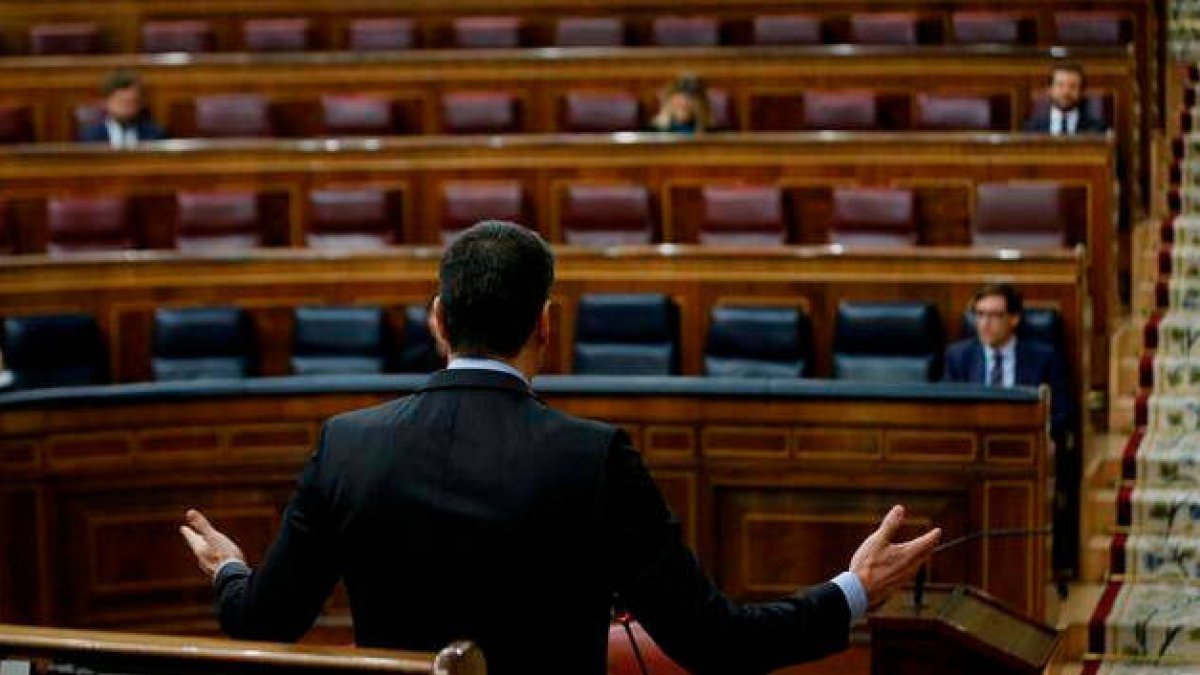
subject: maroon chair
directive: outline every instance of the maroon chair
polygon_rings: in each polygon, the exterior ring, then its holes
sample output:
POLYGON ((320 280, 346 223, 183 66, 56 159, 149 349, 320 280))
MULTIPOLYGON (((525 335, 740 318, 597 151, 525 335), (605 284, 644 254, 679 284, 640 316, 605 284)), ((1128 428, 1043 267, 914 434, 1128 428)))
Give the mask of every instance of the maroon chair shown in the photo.
POLYGON ((912 246, 918 243, 914 196, 912 190, 881 188, 835 188, 833 192, 830 228, 830 239, 832 243, 846 245, 877 246, 912 246))
POLYGON ((29 106, 21 104, 0 104, 0 143, 6 144, 27 143, 36 142, 32 111, 29 106))
POLYGON ((202 95, 195 100, 195 129, 198 136, 211 138, 226 137, 269 137, 274 135, 274 126, 271 119, 269 103, 265 97, 255 94, 202 95))
POLYGON ((818 16, 811 14, 790 14, 786 15, 760 15, 753 18, 753 44, 766 46, 799 45, 816 45, 822 43, 822 23, 818 16))
POLYGON ((462 231, 482 220, 503 220, 526 225, 527 221, 524 190, 518 181, 464 181, 444 183, 442 187, 442 204, 441 235, 443 243, 448 243, 462 231))
POLYGON ((719 24, 717 18, 706 16, 659 16, 652 21, 652 41, 654 45, 665 47, 712 47, 720 45, 719 24))
POLYGON ((49 23, 33 25, 29 30, 30 53, 34 55, 74 55, 97 54, 104 51, 100 28, 97 24, 88 22, 74 22, 70 23, 49 23))
POLYGON ((562 108, 563 130, 571 132, 602 132, 635 131, 641 128, 640 115, 640 104, 636 96, 628 92, 620 91, 579 90, 567 92, 563 97, 562 108))
POLYGON ((353 20, 348 27, 346 39, 347 49, 353 51, 383 51, 411 49, 415 46, 413 21, 407 18, 389 17, 367 18, 353 20))
POLYGON ((1072 46, 1117 46, 1127 44, 1131 39, 1131 31, 1128 19, 1122 13, 1099 11, 1063 11, 1054 13, 1054 22, 1058 44, 1072 46))
POLYGON ((1031 23, 1014 14, 988 11, 959 11, 953 13, 951 19, 951 37, 955 42, 963 44, 1017 44, 1030 41, 1031 23))
POLYGON ((853 44, 874 45, 917 45, 919 41, 918 31, 919 19, 917 13, 907 12, 870 12, 850 15, 848 41, 853 44))
POLYGON ((381 97, 358 94, 329 94, 321 97, 321 126, 324 134, 338 136, 371 135, 388 135, 396 132, 393 106, 392 101, 381 97))
POLYGON ((285 52, 304 51, 311 48, 311 23, 309 19, 301 17, 289 17, 285 18, 271 18, 247 19, 242 25, 244 49, 249 52, 285 52))
POLYGON ((703 213, 700 225, 699 240, 701 244, 728 245, 771 246, 786 243, 787 236, 783 205, 783 197, 780 189, 772 186, 705 186, 702 191, 703 213))
POLYGON ((211 22, 200 20, 181 20, 179 21, 152 21, 144 23, 141 28, 141 51, 147 53, 202 53, 215 51, 215 35, 211 22))
POLYGON ((382 189, 324 189, 310 191, 309 196, 309 223, 306 235, 307 246, 311 248, 344 250, 355 249, 371 249, 391 245, 394 241, 394 229, 389 222, 389 213, 387 195, 382 189))
POLYGON ((607 657, 607 675, 645 675, 646 671, 658 675, 687 675, 687 671, 670 659, 637 621, 625 619, 628 623, 628 630, 620 621, 610 624, 608 636, 607 657), (641 663, 646 664, 644 672, 641 663))
POLYGON ((987 97, 965 94, 922 93, 917 95, 915 101, 916 117, 914 127, 921 130, 992 130, 996 122, 993 116, 992 100, 987 97))
POLYGON ((570 185, 565 190, 561 221, 566 244, 596 246, 632 245, 647 244, 653 242, 654 230, 649 191, 643 185, 570 185))
POLYGON ((506 92, 484 91, 461 91, 443 94, 441 101, 442 117, 442 129, 445 133, 456 134, 472 134, 487 133, 491 134, 520 132, 522 128, 518 100, 514 94, 506 92))
POLYGON ((1018 248, 1066 247, 1070 224, 1070 212, 1062 186, 1056 183, 980 183, 976 189, 976 201, 972 221, 973 244, 980 246, 997 246, 1018 248))
POLYGON ((46 219, 47 229, 47 249, 50 254, 96 251, 127 250, 136 246, 133 228, 130 222, 128 202, 124 197, 62 197, 50 199, 47 203, 46 219))
POLYGON ((558 20, 555 28, 554 45, 560 47, 618 47, 625 44, 625 25, 620 17, 563 17, 558 20))
POLYGON ((454 46, 460 48, 516 48, 521 46, 522 23, 519 17, 499 16, 487 16, 483 17, 460 17, 453 21, 454 46))
POLYGON ((242 250, 262 246, 264 242, 261 212, 257 194, 250 192, 186 192, 175 195, 177 207, 175 241, 177 249, 186 252, 208 252, 242 250))
POLYGON ((878 128, 880 119, 878 102, 874 93, 867 91, 809 91, 802 94, 803 106, 803 117, 801 121, 801 128, 809 130, 872 130, 878 128))

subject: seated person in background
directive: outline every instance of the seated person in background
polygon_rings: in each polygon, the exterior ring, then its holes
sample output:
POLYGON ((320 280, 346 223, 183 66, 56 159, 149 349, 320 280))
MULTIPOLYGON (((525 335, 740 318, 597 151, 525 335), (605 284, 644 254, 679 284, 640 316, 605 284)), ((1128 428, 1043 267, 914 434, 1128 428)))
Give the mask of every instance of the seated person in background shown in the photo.
POLYGON ((852 621, 913 577, 940 537, 938 528, 905 543, 891 543, 903 524, 904 508, 895 506, 849 561, 848 569, 831 580, 769 602, 736 604, 715 587, 681 537, 681 528, 626 433, 616 426, 571 416, 548 407, 530 387, 551 342, 550 295, 554 273, 552 250, 535 232, 511 223, 488 221, 466 230, 443 253, 431 323, 436 341, 447 351, 450 363, 415 394, 368 409, 341 414, 327 422, 283 518, 277 538, 256 570, 248 566, 239 548, 194 509, 180 529, 203 571, 213 578, 221 627, 232 637, 294 641, 309 629, 339 578, 346 581, 357 646, 436 650, 457 639, 472 639, 483 649, 490 675, 604 675, 607 635, 614 593, 670 656, 695 673, 759 673, 847 648, 852 621))
POLYGON ((666 89, 661 109, 650 122, 651 131, 690 133, 704 132, 711 124, 711 119, 706 86, 702 79, 694 75, 682 75, 666 89))
POLYGON ((143 87, 140 77, 131 71, 119 70, 110 74, 104 82, 103 91, 105 98, 105 116, 101 121, 84 129, 80 136, 80 142, 106 142, 114 148, 131 147, 141 142, 166 139, 165 131, 151 119, 145 108, 143 87))
POLYGON ((1060 63, 1052 68, 1047 91, 1051 106, 1043 113, 1036 113, 1023 124, 1023 131, 1047 133, 1054 135, 1072 135, 1086 133, 1103 133, 1109 128, 1102 118, 1095 117, 1083 104, 1083 93, 1085 81, 1083 69, 1079 65, 1068 63, 1060 63))
POLYGON ((1061 357, 1052 346, 1031 340, 1019 340, 1016 332, 1022 318, 1023 299, 1015 288, 1007 284, 990 284, 978 290, 972 300, 972 310, 977 336, 952 343, 946 350, 944 381, 984 384, 995 387, 1032 386, 1049 385, 1052 393, 1051 416, 1052 438, 1057 442, 1068 429, 1071 417, 1070 394, 1061 357))

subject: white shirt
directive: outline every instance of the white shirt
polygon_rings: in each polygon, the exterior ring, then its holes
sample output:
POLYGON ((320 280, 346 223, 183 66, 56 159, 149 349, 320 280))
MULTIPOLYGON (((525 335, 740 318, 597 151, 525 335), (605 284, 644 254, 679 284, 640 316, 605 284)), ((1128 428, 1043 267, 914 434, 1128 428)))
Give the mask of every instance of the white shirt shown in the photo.
POLYGON ((1002 380, 1001 385, 1006 388, 1015 386, 1016 365, 1015 352, 1017 338, 1013 335, 1006 344, 998 348, 982 345, 984 352, 984 384, 990 384, 989 379, 992 370, 994 359, 994 353, 998 349, 1002 357, 1002 380))
POLYGON ((138 135, 135 127, 125 127, 111 117, 106 117, 105 124, 107 130, 110 146, 114 148, 124 148, 136 146, 139 141, 138 135))
POLYGON ((1052 135, 1075 135, 1078 126, 1079 116, 1079 109, 1075 108, 1068 111, 1063 111, 1056 107, 1052 106, 1050 112, 1050 126, 1049 130, 1052 135))

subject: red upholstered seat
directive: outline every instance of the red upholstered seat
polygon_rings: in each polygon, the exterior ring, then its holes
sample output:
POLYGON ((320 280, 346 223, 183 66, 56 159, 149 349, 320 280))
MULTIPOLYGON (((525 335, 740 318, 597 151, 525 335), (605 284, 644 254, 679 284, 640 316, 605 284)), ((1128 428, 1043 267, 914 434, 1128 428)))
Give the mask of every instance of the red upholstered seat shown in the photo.
POLYGON ((607 675, 644 675, 639 659, 639 655, 649 672, 655 675, 688 675, 686 671, 667 656, 638 622, 631 620, 628 631, 621 623, 614 623, 610 625, 608 637, 607 675), (636 640, 636 653, 633 647, 636 640))
POLYGON ((129 218, 128 201, 122 197, 105 196, 101 197, 60 197, 50 199, 47 203, 46 219, 48 236, 48 252, 52 254, 75 252, 131 249, 135 247, 135 237, 129 218))
POLYGON ((753 43, 759 45, 814 45, 822 43, 822 25, 819 17, 812 14, 788 14, 786 15, 762 15, 754 17, 753 26, 753 43))
POLYGON ((618 17, 563 17, 556 22, 554 44, 560 47, 610 47, 622 46, 625 42, 625 29, 622 19, 618 17))
POLYGON ((413 21, 407 18, 391 17, 382 17, 378 18, 366 18, 353 20, 347 30, 347 49, 354 51, 381 51, 410 49, 415 46, 413 21))
POLYGON ((1025 41, 1022 19, 1015 14, 989 11, 959 11, 953 13, 951 19, 952 39, 956 42, 966 44, 1017 44, 1025 41))
POLYGON ((1001 246, 1017 248, 1066 246, 1069 229, 1069 210, 1062 186, 1056 183, 1000 183, 980 183, 976 189, 976 203, 972 220, 973 244, 984 246, 1001 246))
POLYGON ((602 246, 647 244, 652 242, 654 232, 649 191, 641 185, 570 185, 565 190, 561 221, 566 243, 575 245, 602 246))
POLYGON ((654 19, 652 25, 652 40, 654 45, 666 47, 711 47, 720 45, 719 24, 717 18, 706 16, 661 16, 654 19))
POLYGON ((390 225, 386 192, 379 189, 326 189, 310 191, 309 196, 310 218, 306 238, 307 245, 311 248, 332 249, 353 249, 376 248, 394 243, 393 229, 390 225))
POLYGON ((908 12, 872 12, 870 13, 858 13, 851 15, 849 23, 849 41, 854 44, 883 45, 918 45, 918 17, 916 13, 908 12))
POLYGON ((177 194, 176 247, 183 251, 210 251, 239 250, 257 247, 263 245, 263 231, 258 196, 250 192, 186 192, 177 194))
POLYGON ((445 183, 442 187, 442 214, 441 225, 443 242, 447 242, 463 230, 482 220, 503 220, 528 225, 523 187, 516 181, 463 181, 445 183))
POLYGON ((521 46, 521 37, 522 21, 517 17, 502 16, 460 17, 453 21, 454 45, 460 48, 515 48, 521 46))
POLYGON ((104 49, 100 28, 97 24, 88 22, 73 22, 69 23, 45 23, 32 26, 29 30, 30 53, 34 55, 77 55, 102 53, 104 49))
POLYGON ((830 234, 831 242, 839 244, 873 246, 910 246, 918 244, 918 234, 916 225, 914 195, 911 190, 882 188, 834 188, 830 234))
POLYGON ((18 104, 0 104, 0 143, 8 144, 19 143, 30 143, 36 141, 35 136, 32 111, 29 106, 18 104))
POLYGON ((787 237, 782 194, 779 188, 771 186, 705 186, 702 191, 703 213, 699 234, 700 243, 723 245, 778 245, 786 242, 787 237))
POLYGON ((301 17, 288 17, 286 18, 272 18, 248 19, 243 24, 243 44, 246 51, 255 52, 278 52, 303 51, 311 48, 311 23, 309 19, 301 17))
POLYGON ((965 94, 945 94, 923 93, 916 96, 916 114, 915 127, 924 130, 991 130, 996 122, 993 118, 992 102, 988 97, 965 94))
POLYGON ((1064 11, 1055 13, 1054 20, 1058 44, 1077 46, 1108 46, 1123 45, 1129 42, 1131 37, 1131 27, 1127 17, 1117 12, 1095 11, 1064 11))
POLYGON ((441 101, 443 130, 448 133, 459 134, 482 133, 511 133, 521 131, 522 127, 518 102, 515 95, 507 92, 485 91, 462 91, 444 94, 441 101))
POLYGON ((195 126, 197 135, 201 137, 269 137, 274 134, 269 105, 265 97, 254 94, 203 95, 195 100, 195 126))
POLYGON ((810 91, 803 94, 803 111, 802 128, 810 130, 871 130, 879 127, 879 112, 877 98, 873 92, 865 91, 810 91))
POLYGON ((392 102, 386 98, 356 94, 330 94, 321 97, 322 128, 324 133, 330 135, 387 135, 395 132, 395 128, 392 102))
POLYGON ((141 50, 146 53, 168 53, 172 52, 191 53, 211 52, 215 50, 215 36, 211 22, 200 20, 183 20, 179 21, 152 21, 144 23, 141 28, 141 50))
POLYGON ((622 91, 580 90, 567 92, 563 99, 563 125, 565 130, 573 132, 600 132, 635 131, 640 128, 640 105, 636 95, 622 91))

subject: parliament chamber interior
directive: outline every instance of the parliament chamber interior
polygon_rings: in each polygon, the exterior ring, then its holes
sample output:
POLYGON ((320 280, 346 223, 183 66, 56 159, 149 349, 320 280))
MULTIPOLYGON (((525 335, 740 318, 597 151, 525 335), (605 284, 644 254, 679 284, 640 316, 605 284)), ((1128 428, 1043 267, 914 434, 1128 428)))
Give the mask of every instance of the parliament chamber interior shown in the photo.
MULTIPOLYGON (((512 221, 538 233, 555 252, 545 362, 532 387, 554 409, 619 426, 636 448, 706 572, 736 602, 766 601, 834 578, 893 503, 906 505, 905 537, 940 526, 944 544, 920 574, 930 612, 906 589, 853 624, 846 651, 780 674, 1043 673, 1050 675, 1173 675, 1200 671, 1200 193, 1191 188, 1200 76, 1200 4, 1192 0, 332 0, 0 0, 0 673, 487 672, 487 651, 468 641, 409 651, 354 646, 350 594, 340 585, 300 644, 242 642, 221 636, 212 587, 178 532, 188 508, 200 508, 241 546, 252 566, 262 561, 327 418, 417 392, 447 362, 431 328, 442 252, 479 220, 512 221), (999 361, 987 297, 1014 319, 1003 339, 1046 356, 1041 369, 999 361)), ((632 616, 614 609, 607 652, 610 675, 684 673, 632 616)))

